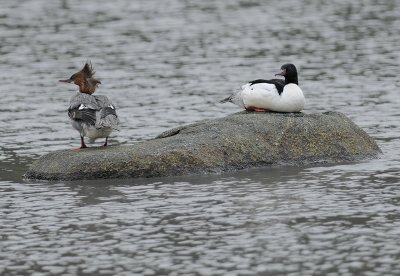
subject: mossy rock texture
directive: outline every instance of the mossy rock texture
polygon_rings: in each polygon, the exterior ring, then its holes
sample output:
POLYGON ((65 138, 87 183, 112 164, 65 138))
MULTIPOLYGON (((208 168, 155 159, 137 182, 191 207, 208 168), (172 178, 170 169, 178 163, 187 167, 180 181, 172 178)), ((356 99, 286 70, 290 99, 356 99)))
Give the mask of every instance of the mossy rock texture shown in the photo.
POLYGON ((222 118, 202 121, 192 124, 175 128, 165 132, 153 139, 129 145, 85 149, 78 151, 67 149, 46 154, 33 163, 25 175, 26 179, 57 180, 116 178, 151 177, 227 172, 253 167, 263 167, 285 165, 300 165, 314 163, 328 163, 359 160, 379 157, 381 151, 375 141, 366 133, 343 114, 336 112, 330 112, 315 114, 293 113, 257 113, 244 111, 222 118))

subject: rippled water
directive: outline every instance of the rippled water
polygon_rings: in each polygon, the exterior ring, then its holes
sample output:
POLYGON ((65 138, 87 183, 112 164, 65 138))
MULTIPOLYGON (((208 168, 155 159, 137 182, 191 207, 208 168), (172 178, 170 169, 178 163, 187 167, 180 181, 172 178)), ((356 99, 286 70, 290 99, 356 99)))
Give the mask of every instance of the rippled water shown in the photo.
POLYGON ((400 4, 397 0, 316 1, 278 0, 265 3, 251 0, 207 1, 174 0, 160 1, 80 1, 10 0, 1 2, 0 13, 0 243, 0 274, 9 275, 241 275, 356 275, 400 275, 400 145, 399 117, 400 4), (90 58, 103 85, 97 93, 108 95, 117 104, 122 129, 109 140, 113 144, 129 144, 150 138, 169 128, 203 119, 221 117, 239 110, 233 105, 222 105, 217 102, 247 80, 271 77, 283 63, 292 62, 298 66, 301 86, 307 98, 306 113, 334 110, 345 113, 377 140, 384 153, 381 159, 351 164, 311 167, 248 170, 230 174, 171 178, 68 182, 23 182, 22 175, 30 163, 44 153, 79 146, 79 137, 69 124, 66 113, 67 105, 75 87, 57 83, 58 79, 69 77, 90 58))

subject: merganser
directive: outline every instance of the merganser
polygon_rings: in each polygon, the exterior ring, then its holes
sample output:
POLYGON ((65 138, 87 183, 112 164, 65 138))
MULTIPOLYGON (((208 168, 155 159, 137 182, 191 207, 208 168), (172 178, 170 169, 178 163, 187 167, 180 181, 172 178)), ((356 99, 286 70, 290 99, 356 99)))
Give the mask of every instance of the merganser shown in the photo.
POLYGON ((305 99, 303 93, 298 84, 297 68, 292 64, 285 64, 281 66, 281 72, 275 75, 284 76, 285 80, 279 79, 273 79, 269 80, 259 79, 250 82, 242 86, 241 90, 221 101, 222 103, 227 102, 231 102, 245 109, 260 112, 274 111, 275 112, 299 112, 304 109, 305 99))
POLYGON ((60 80, 60 82, 73 83, 79 86, 79 91, 70 100, 70 105, 68 109, 68 115, 71 120, 72 126, 80 133, 81 143, 80 149, 87 148, 83 138, 87 136, 92 144, 96 138, 106 138, 105 142, 103 146, 107 146, 108 138, 111 133, 114 129, 118 129, 119 122, 115 107, 107 97, 102 95, 92 95, 101 82, 94 77, 95 72, 91 63, 90 62, 86 62, 82 70, 74 74, 68 79, 64 80, 60 80))

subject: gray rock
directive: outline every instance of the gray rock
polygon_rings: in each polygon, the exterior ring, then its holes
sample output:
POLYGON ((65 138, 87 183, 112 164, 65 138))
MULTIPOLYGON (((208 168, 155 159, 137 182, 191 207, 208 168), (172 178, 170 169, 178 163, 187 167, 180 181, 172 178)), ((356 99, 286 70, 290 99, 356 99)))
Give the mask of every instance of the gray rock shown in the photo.
POLYGON ((104 148, 90 148, 78 151, 68 150, 63 150, 50 153, 41 157, 32 164, 25 176, 29 179, 55 180, 60 179, 67 180, 109 178, 148 177, 211 173, 217 173, 253 167, 284 165, 299 165, 313 163, 326 163, 358 160, 378 157, 381 152, 375 141, 343 114, 335 112, 330 112, 319 114, 287 113, 257 113, 244 111, 220 119, 206 120, 196 123, 172 129, 161 134, 154 139, 125 146, 112 146, 104 148))

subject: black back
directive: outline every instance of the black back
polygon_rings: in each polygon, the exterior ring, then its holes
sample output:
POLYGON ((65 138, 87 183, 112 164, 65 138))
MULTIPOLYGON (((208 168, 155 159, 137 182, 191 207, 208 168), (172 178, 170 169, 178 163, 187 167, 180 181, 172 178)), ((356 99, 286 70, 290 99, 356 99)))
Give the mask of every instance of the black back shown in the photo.
POLYGON ((249 81, 250 85, 252 85, 260 83, 265 83, 274 84, 279 94, 280 95, 283 91, 285 84, 285 80, 283 79, 270 79, 272 80, 256 79, 258 80, 249 81))

